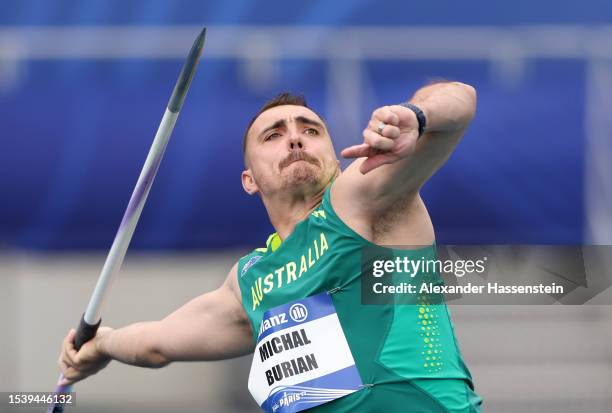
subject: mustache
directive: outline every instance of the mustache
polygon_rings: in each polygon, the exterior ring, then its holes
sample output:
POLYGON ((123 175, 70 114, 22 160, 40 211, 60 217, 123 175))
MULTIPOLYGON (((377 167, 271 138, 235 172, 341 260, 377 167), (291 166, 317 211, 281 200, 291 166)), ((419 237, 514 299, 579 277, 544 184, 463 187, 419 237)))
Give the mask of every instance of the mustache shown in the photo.
POLYGON ((308 153, 302 150, 295 150, 290 152, 288 156, 281 161, 279 165, 279 169, 282 169, 294 162, 299 161, 305 161, 312 164, 317 165, 319 164, 319 161, 314 157, 308 153))

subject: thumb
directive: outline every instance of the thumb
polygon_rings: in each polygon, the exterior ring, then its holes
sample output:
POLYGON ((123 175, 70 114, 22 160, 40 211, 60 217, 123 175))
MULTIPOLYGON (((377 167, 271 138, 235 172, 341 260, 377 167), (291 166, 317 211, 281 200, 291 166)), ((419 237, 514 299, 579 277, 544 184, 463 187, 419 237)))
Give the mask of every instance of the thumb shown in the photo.
POLYGON ((393 157, 387 154, 379 154, 368 158, 363 161, 360 167, 360 172, 364 175, 373 170, 385 164, 393 163, 394 160, 393 157))
POLYGON ((364 143, 363 144, 355 145, 346 148, 341 151, 341 156, 345 158, 353 158, 364 157, 368 156, 371 148, 368 144, 364 143))

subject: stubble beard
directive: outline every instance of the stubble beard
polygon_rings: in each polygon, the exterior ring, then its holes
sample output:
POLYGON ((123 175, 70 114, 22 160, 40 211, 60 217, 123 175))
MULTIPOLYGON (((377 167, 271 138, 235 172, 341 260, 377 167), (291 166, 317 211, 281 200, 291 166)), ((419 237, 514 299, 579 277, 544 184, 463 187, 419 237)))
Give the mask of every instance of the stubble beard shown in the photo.
POLYGON ((309 187, 317 184, 320 179, 321 170, 316 166, 304 161, 297 161, 286 167, 283 186, 288 189, 308 188, 309 187))

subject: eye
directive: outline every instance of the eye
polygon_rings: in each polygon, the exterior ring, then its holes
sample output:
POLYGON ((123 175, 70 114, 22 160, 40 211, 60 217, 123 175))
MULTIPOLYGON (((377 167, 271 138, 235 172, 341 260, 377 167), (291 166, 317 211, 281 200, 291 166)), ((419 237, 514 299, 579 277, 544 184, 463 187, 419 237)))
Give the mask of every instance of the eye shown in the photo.
POLYGON ((268 135, 264 138, 264 142, 270 140, 279 136, 281 135, 277 132, 274 132, 268 135))
POLYGON ((319 133, 316 129, 312 128, 308 128, 303 132, 308 135, 315 136, 319 135, 319 133))

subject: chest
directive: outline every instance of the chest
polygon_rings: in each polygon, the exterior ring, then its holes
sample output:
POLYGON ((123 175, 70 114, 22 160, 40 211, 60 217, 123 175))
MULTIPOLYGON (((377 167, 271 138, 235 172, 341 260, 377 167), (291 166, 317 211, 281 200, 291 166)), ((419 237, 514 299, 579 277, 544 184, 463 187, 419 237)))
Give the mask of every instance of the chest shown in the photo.
POLYGON ((266 255, 250 268, 243 282, 248 291, 247 304, 251 311, 263 310, 287 302, 287 298, 304 297, 321 288, 325 281, 327 269, 333 259, 333 239, 327 231, 316 229, 309 231, 302 231, 289 239, 278 248, 274 253, 266 255))

